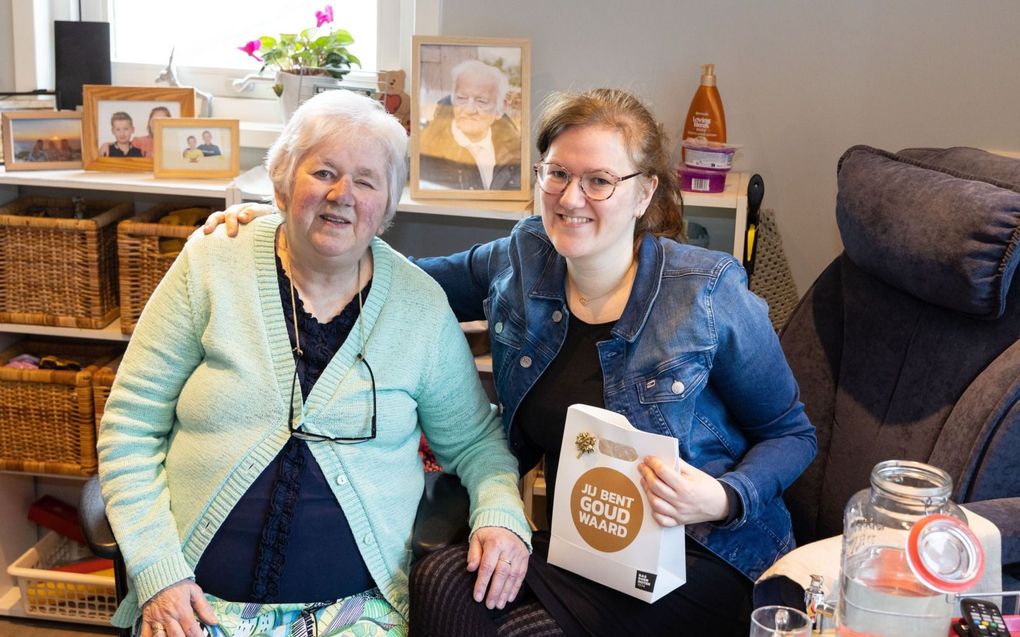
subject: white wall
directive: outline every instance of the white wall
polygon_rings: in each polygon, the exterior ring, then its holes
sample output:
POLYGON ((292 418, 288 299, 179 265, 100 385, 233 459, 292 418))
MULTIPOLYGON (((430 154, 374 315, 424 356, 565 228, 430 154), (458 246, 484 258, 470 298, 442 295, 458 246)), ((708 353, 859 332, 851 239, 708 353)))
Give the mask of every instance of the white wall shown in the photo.
POLYGON ((442 0, 442 35, 526 37, 532 41, 533 110, 549 90, 609 86, 628 88, 645 98, 675 136, 699 81, 699 64, 715 63, 726 114, 729 142, 744 144, 739 168, 762 174, 766 187, 765 205, 776 209, 786 249, 801 293, 841 249, 834 218, 836 160, 846 148, 860 142, 896 151, 902 147, 964 145, 1020 151, 1020 2, 1009 0, 962 2, 958 0, 697 0, 574 0, 442 0))

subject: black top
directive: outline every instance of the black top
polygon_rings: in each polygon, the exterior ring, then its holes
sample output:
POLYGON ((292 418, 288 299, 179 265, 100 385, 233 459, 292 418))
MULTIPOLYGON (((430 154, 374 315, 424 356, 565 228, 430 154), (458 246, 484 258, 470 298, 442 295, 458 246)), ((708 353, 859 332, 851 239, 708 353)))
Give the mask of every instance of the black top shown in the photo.
MULTIPOLYGON (((374 588, 375 584, 361 555, 346 517, 309 448, 309 444, 337 444, 330 442, 306 442, 292 437, 241 498, 216 533, 196 567, 196 580, 205 592, 228 601, 259 603, 309 603, 334 600, 374 588)), ((305 310, 297 297, 299 323, 303 356, 295 356, 302 397, 306 398, 322 372, 342 345, 361 312, 357 297, 327 324, 321 324, 305 310)), ((295 342, 289 280, 277 258, 279 288, 292 348, 295 342)), ((370 281, 360 293, 366 298, 371 285, 370 281)))
MULTIPOLYGON (((751 583, 737 570, 690 538, 686 544, 686 573, 689 584, 678 588, 652 605, 549 564, 547 560, 549 533, 540 530, 533 538, 534 552, 529 563, 526 583, 566 635, 610 636, 635 634, 650 635, 672 635, 689 628, 690 634, 746 635, 751 583)), ((581 403, 604 408, 604 380, 596 343, 610 339, 614 323, 591 325, 569 315, 567 333, 561 350, 523 399, 515 416, 515 426, 524 443, 544 452, 548 519, 552 520, 556 475, 567 410, 571 404, 581 403)))
POLYGON ((611 331, 616 322, 590 325, 570 315, 565 340, 558 354, 521 402, 515 418, 526 442, 541 449, 545 457, 545 478, 547 494, 547 519, 551 520, 558 463, 567 410, 570 405, 579 403, 604 408, 603 386, 604 380, 597 348, 597 342, 611 339, 611 331))

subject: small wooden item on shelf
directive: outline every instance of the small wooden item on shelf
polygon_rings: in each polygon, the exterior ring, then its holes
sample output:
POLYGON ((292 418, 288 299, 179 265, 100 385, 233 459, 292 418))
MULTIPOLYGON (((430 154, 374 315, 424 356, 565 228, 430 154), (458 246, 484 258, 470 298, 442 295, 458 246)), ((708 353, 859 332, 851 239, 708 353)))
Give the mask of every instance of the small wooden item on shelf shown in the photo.
POLYGON ((131 204, 71 198, 23 197, 0 208, 0 322, 98 329, 106 326, 116 318, 118 311, 116 268, 116 222, 133 214, 131 204))
POLYGON ((87 344, 40 340, 22 340, 0 353, 0 470, 81 476, 93 475, 97 470, 96 431, 94 416, 93 376, 122 352, 123 347, 115 344, 87 344), (76 361, 81 369, 13 369, 3 367, 11 358, 25 352, 54 356, 63 361, 76 361))

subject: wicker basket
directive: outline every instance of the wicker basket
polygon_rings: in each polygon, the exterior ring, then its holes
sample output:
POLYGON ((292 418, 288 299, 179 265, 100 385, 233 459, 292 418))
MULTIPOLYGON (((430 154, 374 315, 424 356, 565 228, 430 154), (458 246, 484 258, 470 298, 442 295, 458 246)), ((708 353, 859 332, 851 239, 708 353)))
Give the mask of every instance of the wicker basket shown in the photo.
POLYGON ((24 197, 0 208, 0 321, 64 327, 103 328, 117 317, 116 243, 115 222, 132 214, 130 203, 85 201, 88 213, 98 213, 87 219, 31 217, 24 214, 30 206, 41 206, 55 213, 50 217, 73 216, 74 202, 67 198, 24 197))
POLYGON ((178 204, 160 204, 140 214, 134 219, 122 221, 118 226, 117 234, 121 308, 120 322, 122 334, 131 334, 149 297, 172 264, 179 253, 160 251, 161 239, 178 239, 183 241, 195 231, 195 227, 188 225, 169 225, 154 222, 171 210, 183 207, 178 204))
POLYGON ((122 346, 104 344, 96 345, 25 339, 0 353, 0 366, 5 365, 10 358, 22 353, 50 354, 80 362, 83 366, 82 371, 48 370, 25 370, 0 367, 0 469, 38 473, 89 476, 97 471, 96 437, 92 376, 122 352, 122 346))
POLYGON ((29 616, 108 626, 117 605, 114 577, 108 574, 83 574, 50 570, 54 566, 92 556, 84 547, 51 530, 36 544, 9 566, 7 572, 18 581, 25 614, 29 616))
POLYGON ((106 401, 109 397, 111 388, 121 361, 123 357, 118 357, 95 372, 92 377, 94 408, 94 421, 97 434, 105 408, 106 401))

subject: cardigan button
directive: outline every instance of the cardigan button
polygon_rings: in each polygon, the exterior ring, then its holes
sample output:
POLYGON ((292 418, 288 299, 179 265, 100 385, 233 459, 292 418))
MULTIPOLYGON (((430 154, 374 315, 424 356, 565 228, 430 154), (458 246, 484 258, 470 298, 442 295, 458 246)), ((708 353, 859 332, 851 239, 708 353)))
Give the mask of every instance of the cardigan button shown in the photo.
POLYGON ((500 321, 495 324, 494 329, 494 330, 496 334, 500 334, 503 332, 504 326, 503 322, 501 321, 500 321))
POLYGON ((348 480, 346 476, 342 474, 336 478, 336 480, 337 484, 342 486, 347 484, 348 480))
POLYGON ((553 322, 557 323, 561 322, 561 321, 563 317, 563 313, 559 310, 555 310, 552 314, 551 318, 552 318, 553 322))
POLYGON ((671 392, 676 395, 683 393, 685 386, 683 382, 679 380, 674 380, 671 386, 671 392))
POLYGON ((375 540, 372 534, 366 534, 364 537, 364 543, 367 545, 373 545, 375 540))

